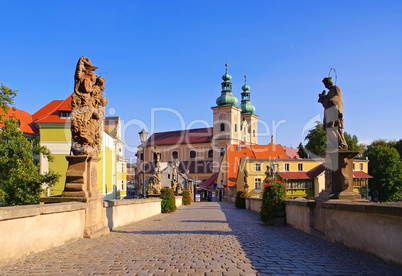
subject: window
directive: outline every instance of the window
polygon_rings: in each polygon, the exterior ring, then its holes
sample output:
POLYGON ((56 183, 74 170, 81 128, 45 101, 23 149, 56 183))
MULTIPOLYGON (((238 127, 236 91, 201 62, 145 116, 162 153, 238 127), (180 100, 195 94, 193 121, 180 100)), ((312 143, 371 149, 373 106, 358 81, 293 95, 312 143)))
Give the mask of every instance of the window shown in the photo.
POLYGON ((190 150, 190 158, 196 158, 196 151, 192 150, 191 152, 190 150))
POLYGON ((353 163, 353 170, 355 170, 355 163, 353 163))
POLYGON ((257 163, 255 165, 255 172, 261 172, 261 164, 257 163))
POLYGON ((225 131, 225 125, 226 124, 222 123, 220 125, 220 131, 225 131))
POLYGON ((142 152, 140 155, 140 160, 143 161, 144 161, 144 154, 142 152))
POLYGON ((289 163, 285 163, 284 168, 285 171, 289 171, 289 163))
POLYGON ((300 163, 298 165, 298 171, 303 171, 303 165, 304 164, 300 163))
POLYGON ((221 157, 224 156, 225 150, 226 149, 222 148, 220 150, 220 155, 221 157))
POLYGON ((235 124, 235 126, 234 131, 237 132, 237 124, 235 124))
POLYGON ((172 154, 172 159, 178 159, 178 152, 177 151, 173 151, 172 154))
POLYGON ((363 163, 359 163, 359 167, 360 171, 363 171, 363 163))
POLYGON ((168 179, 170 179, 170 174, 168 174, 168 179))
POLYGON ((253 137, 255 137, 255 130, 253 130, 253 137))
POLYGON ((124 181, 122 179, 122 185, 121 188, 122 186, 121 190, 124 190, 124 181))
POLYGON ((61 111, 60 116, 61 119, 69 119, 71 116, 71 111, 61 111))
POLYGON ((261 189, 262 187, 262 179, 260 178, 256 178, 255 177, 254 182, 255 189, 261 189))
POLYGON ((120 171, 124 172, 124 164, 123 162, 121 169, 122 167, 122 170, 120 171))
POLYGON ((213 158, 213 150, 209 150, 208 153, 208 158, 213 158))

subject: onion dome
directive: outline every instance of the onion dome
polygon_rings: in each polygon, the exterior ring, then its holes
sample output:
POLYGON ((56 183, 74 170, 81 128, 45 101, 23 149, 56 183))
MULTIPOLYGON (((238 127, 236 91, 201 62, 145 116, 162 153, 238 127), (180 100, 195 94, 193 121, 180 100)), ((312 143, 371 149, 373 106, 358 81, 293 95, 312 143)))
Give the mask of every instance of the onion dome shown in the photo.
POLYGON ((232 94, 232 84, 230 81, 232 77, 227 73, 227 68, 228 64, 225 64, 226 68, 226 72, 222 77, 223 82, 221 84, 222 87, 221 96, 217 98, 216 103, 219 106, 234 106, 238 103, 238 99, 232 94))
POLYGON ((247 77, 245 74, 245 83, 242 87, 243 92, 241 94, 242 98, 241 103, 239 107, 240 107, 242 111, 240 112, 243 114, 253 114, 255 111, 255 107, 251 104, 250 97, 251 93, 249 92, 250 88, 250 86, 248 86, 246 82, 247 77))

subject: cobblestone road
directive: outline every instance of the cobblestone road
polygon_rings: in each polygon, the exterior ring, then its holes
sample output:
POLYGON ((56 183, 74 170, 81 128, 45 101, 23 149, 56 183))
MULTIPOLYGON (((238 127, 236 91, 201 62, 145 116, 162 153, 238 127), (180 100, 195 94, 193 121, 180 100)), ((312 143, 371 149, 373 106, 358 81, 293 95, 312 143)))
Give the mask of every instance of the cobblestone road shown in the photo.
POLYGON ((272 227, 263 225, 258 219, 258 214, 245 210, 239 210, 229 203, 204 202, 181 207, 174 214, 163 214, 120 228, 106 236, 94 239, 85 239, 27 257, 0 267, 0 275, 307 275, 402 275, 402 270, 389 266, 375 259, 327 242, 289 227, 272 227))

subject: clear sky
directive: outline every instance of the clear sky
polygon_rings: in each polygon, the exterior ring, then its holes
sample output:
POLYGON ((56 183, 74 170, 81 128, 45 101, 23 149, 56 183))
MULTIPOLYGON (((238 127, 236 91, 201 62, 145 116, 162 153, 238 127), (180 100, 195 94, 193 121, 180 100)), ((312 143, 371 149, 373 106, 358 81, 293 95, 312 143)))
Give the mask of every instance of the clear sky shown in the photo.
POLYGON ((203 127, 212 124, 212 107, 220 93, 226 60, 229 65, 228 71, 232 78, 234 95, 239 99, 246 72, 252 102, 260 118, 259 133, 259 144, 268 144, 273 133, 277 144, 296 147, 316 120, 321 120, 323 110, 316 97, 325 88, 320 80, 328 75, 330 68, 336 68, 337 84, 343 91, 344 103, 345 131, 358 137, 360 143, 378 139, 398 140, 402 138, 402 93, 400 84, 402 79, 402 0, 365 1, 270 1, 222 1, 214 0, 190 1, 145 0, 140 1, 3 1, 1 8, 0 81, 19 91, 16 101, 17 108, 33 113, 52 100, 67 98, 73 91, 75 66, 81 56, 89 57, 94 65, 99 67, 96 73, 106 78, 107 115, 121 116, 123 134, 128 156, 134 156, 133 150, 139 143, 138 133, 144 126, 151 132, 203 127))

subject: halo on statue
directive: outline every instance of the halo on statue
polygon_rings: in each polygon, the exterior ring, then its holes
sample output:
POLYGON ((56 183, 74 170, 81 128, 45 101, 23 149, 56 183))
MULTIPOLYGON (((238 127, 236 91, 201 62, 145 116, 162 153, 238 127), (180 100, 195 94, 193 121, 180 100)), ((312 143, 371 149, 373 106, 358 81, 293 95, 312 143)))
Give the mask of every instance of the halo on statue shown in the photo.
POLYGON ((330 68, 330 70, 328 74, 328 77, 331 77, 331 72, 334 71, 335 76, 335 80, 334 85, 336 85, 337 81, 337 73, 335 69, 336 68, 330 68))

